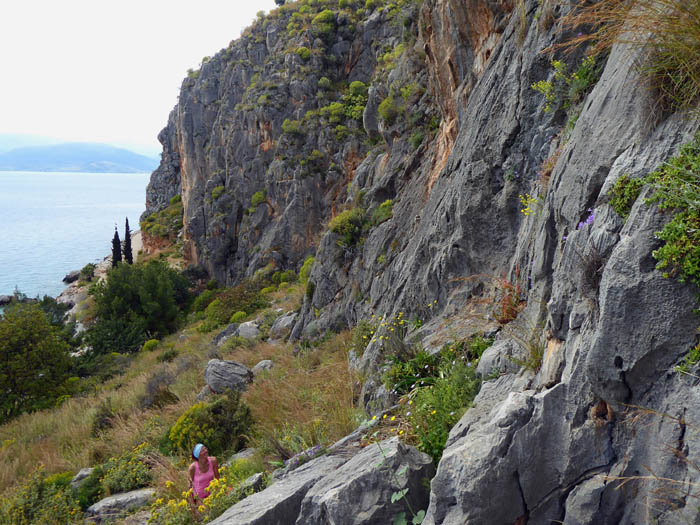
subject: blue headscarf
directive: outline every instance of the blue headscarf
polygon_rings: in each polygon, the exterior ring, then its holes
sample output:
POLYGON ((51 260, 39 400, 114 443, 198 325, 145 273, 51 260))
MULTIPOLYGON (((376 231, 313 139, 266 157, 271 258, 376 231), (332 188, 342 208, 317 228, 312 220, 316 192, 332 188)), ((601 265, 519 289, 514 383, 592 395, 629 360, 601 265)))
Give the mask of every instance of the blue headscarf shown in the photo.
POLYGON ((200 452, 203 447, 203 444, 199 443, 195 445, 195 446, 192 454, 195 459, 199 459, 200 452))

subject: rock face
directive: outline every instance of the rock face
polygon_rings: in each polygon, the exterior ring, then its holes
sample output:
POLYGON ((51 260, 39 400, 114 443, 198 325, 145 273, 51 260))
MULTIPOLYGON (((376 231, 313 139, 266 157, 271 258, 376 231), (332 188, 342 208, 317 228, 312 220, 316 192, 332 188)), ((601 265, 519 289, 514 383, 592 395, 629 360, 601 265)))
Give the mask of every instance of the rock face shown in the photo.
POLYGON ((427 504, 426 480, 432 477, 434 470, 431 459, 413 448, 400 443, 396 437, 366 448, 349 460, 341 455, 322 456, 312 460, 292 471, 268 488, 245 499, 232 507, 212 523, 229 525, 240 524, 264 524, 268 525, 324 523, 352 524, 369 523, 391 523, 398 512, 407 512, 406 502, 402 499, 392 503, 392 494, 407 488, 406 498, 413 509, 424 509, 427 504))
POLYGON ((211 359, 205 367, 204 375, 207 386, 215 393, 222 393, 229 389, 241 391, 246 389, 248 384, 252 381, 253 377, 252 371, 242 364, 231 361, 226 361, 218 359, 211 359))
MULTIPOLYGON (((638 50, 615 45, 606 59, 599 59, 600 80, 567 112, 563 104, 543 112, 544 98, 531 84, 554 77, 550 58, 562 59, 571 73, 580 65, 583 49, 566 56, 543 52, 562 38, 557 26, 567 6, 554 7, 551 25, 546 2, 425 0, 419 11, 409 7, 399 10, 403 24, 395 24, 391 10, 366 11, 361 21, 336 8, 333 35, 315 34, 312 25, 296 33, 289 6, 202 66, 197 77, 185 80, 179 103, 162 135, 165 160, 149 186, 149 212, 179 191, 185 204, 185 255, 222 282, 235 283, 272 261, 278 268, 298 268, 309 253, 315 255, 303 306, 291 330, 291 338, 313 337, 371 316, 401 313, 432 326, 453 315, 493 323, 493 311, 470 314, 511 285, 525 308, 499 332, 497 342, 484 356, 479 371, 502 375, 485 383, 474 405, 453 429, 432 484, 425 524, 502 523, 693 523, 698 521, 700 442, 691 430, 700 420, 695 378, 672 372, 697 341, 696 288, 662 276, 651 253, 661 245, 656 235, 670 215, 644 203, 647 188, 624 221, 610 206, 609 188, 623 175, 643 177, 673 155, 698 130, 698 117, 659 111, 634 64, 642 59, 638 50), (347 92, 328 93, 323 75, 332 82, 360 80, 369 86, 362 119, 345 117, 330 127, 330 100, 344 104, 347 92), (361 208, 362 223, 352 235, 323 226, 342 210, 361 208), (514 364, 533 349, 544 354, 539 370, 526 370, 514 364), (391 54, 402 43, 404 53, 391 54)), ((370 343, 357 364, 367 376, 361 402, 377 409, 394 401, 379 388, 385 348, 370 343)), ((309 476, 305 488, 274 496, 317 520, 322 508, 335 513, 332 491, 303 500, 326 475, 309 476)), ((242 507, 254 523, 276 515, 262 496, 242 507)), ((349 475, 334 481, 352 493, 349 475)))

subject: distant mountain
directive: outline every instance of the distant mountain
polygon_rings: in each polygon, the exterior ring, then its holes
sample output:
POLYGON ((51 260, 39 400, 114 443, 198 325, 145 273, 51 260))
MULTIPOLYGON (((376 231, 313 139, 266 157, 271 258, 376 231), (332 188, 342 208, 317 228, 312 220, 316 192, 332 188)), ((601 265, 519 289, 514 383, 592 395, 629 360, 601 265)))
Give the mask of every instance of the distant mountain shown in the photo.
POLYGON ((58 144, 64 142, 64 141, 55 138, 32 134, 0 133, 0 154, 22 147, 28 147, 50 145, 58 144))
POLYGON ((23 147, 17 148, 0 154, 0 171, 38 171, 61 172, 106 172, 115 173, 152 172, 158 165, 158 159, 138 154, 128 150, 104 144, 92 143, 64 143, 63 144, 23 147))

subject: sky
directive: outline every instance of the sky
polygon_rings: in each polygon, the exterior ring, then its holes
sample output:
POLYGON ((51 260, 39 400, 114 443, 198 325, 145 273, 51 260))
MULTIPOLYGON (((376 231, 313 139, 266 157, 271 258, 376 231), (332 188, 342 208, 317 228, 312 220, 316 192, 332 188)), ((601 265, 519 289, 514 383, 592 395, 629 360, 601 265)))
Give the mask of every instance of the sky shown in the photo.
POLYGON ((42 135, 68 141, 105 142, 156 153, 160 151, 157 135, 167 122, 168 115, 176 103, 180 86, 188 68, 197 69, 203 56, 212 56, 239 36, 241 31, 252 23, 258 11, 268 12, 276 7, 273 0, 188 0, 122 0, 115 2, 96 0, 20 0, 4 2, 0 27, 0 63, 4 74, 0 87, 0 133, 16 133, 42 135))

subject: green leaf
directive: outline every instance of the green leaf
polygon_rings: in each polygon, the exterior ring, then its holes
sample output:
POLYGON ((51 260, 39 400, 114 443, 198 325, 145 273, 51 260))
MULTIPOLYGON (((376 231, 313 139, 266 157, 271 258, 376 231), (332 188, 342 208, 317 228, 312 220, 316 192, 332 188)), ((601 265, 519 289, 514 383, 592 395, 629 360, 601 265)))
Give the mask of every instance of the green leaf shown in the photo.
POLYGON ((413 517, 412 524, 417 525, 421 524, 425 516, 426 512, 425 510, 421 510, 413 517))
POLYGON ((405 496, 409 489, 407 488, 404 489, 393 493, 391 498, 391 502, 394 503, 398 501, 405 496))
POLYGON ((398 471, 397 471, 396 475, 399 476, 403 475, 408 469, 408 466, 406 465, 398 471))
POLYGON ((394 525, 407 525, 407 522, 405 512, 400 512, 395 516, 394 521, 394 525))

